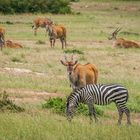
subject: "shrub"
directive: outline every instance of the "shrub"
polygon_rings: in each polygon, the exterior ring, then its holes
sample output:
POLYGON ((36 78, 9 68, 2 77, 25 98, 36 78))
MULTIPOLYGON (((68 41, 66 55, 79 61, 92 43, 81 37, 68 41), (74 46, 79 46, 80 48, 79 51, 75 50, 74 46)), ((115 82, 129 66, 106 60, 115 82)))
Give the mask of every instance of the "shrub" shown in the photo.
POLYGON ((14 11, 10 5, 11 5, 11 0, 0 0, 0 12, 5 13, 3 14, 9 13, 13 13, 14 11))
POLYGON ((49 12, 57 14, 58 13, 62 14, 71 13, 71 9, 69 5, 69 1, 65 0, 50 0, 49 2, 48 0, 47 7, 48 5, 48 10, 49 12))
POLYGON ((0 93, 0 111, 7 111, 8 110, 12 112, 21 112, 25 110, 25 109, 21 107, 14 104, 13 101, 9 99, 8 95, 4 92, 5 93, 0 93))
POLYGON ((68 49, 63 51, 65 52, 63 53, 71 53, 80 54, 84 54, 82 51, 75 49, 72 50, 68 49))
POLYGON ((69 0, 72 2, 78 2, 80 0, 69 0))
POLYGON ((45 41, 39 40, 35 43, 38 44, 45 44, 45 41))
POLYGON ((70 2, 69 0, 0 0, 0 12, 7 14, 8 13, 26 13, 28 12, 33 13, 37 12, 46 13, 44 12, 56 13, 56 14, 58 13, 63 14, 67 13, 71 13, 71 7, 69 6, 70 2))
POLYGON ((42 104, 42 108, 45 108, 52 109, 53 112, 60 114, 64 114, 65 110, 66 102, 65 104, 66 100, 64 100, 61 98, 50 98, 50 99, 45 102, 47 103, 42 104))
POLYGON ((14 62, 22 62, 21 58, 17 57, 16 58, 15 56, 11 58, 11 61, 14 62))
MULTIPOLYGON (((65 115, 66 103, 66 99, 63 99, 58 97, 56 98, 51 98, 47 100, 46 99, 46 103, 42 104, 42 108, 45 108, 50 109, 54 112, 62 115, 65 115)), ((76 110, 76 114, 88 115, 89 112, 88 111, 87 105, 83 104, 80 103, 76 110)), ((97 115, 101 115, 102 116, 104 112, 102 111, 104 110, 99 109, 96 105, 96 111, 97 115)))

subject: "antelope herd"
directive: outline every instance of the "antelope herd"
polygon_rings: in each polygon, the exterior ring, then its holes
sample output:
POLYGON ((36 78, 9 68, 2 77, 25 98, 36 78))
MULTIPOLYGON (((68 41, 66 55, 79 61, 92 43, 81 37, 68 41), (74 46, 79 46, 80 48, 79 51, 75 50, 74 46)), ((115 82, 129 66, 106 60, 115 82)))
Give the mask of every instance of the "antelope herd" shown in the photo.
MULTIPOLYGON (((98 75, 98 71, 95 65, 93 64, 88 63, 83 65, 79 63, 78 63, 77 59, 75 62, 73 59, 73 54, 70 61, 68 61, 66 55, 65 57, 65 61, 61 60, 61 65, 62 63, 65 67, 66 66, 70 83, 71 88, 74 90, 83 87, 88 84, 96 84, 97 82, 98 75)), ((39 27, 44 28, 45 28, 47 34, 48 31, 48 34, 51 48, 52 47, 54 47, 56 40, 56 39, 60 39, 62 45, 62 49, 66 48, 67 43, 66 42, 66 28, 62 25, 58 25, 54 24, 52 20, 48 18, 41 18, 39 17, 35 19, 34 18, 32 27, 34 31, 34 35, 37 35, 37 30, 39 27)), ((135 48, 140 48, 140 45, 136 42, 117 37, 118 32, 122 29, 121 28, 117 28, 108 38, 109 40, 113 40, 113 47, 135 48)), ((23 46, 21 44, 13 42, 14 41, 9 40, 5 40, 5 29, 1 27, 0 28, 0 45, 1 51, 3 47, 16 48, 23 48, 23 46)))
MULTIPOLYGON (((32 27, 34 31, 34 35, 37 35, 37 30, 39 27, 44 28, 45 28, 47 34, 48 31, 49 40, 50 42, 50 46, 53 47, 55 46, 56 39, 60 39, 61 45, 62 45, 62 49, 66 48, 67 45, 66 40, 66 36, 67 32, 65 27, 62 25, 58 25, 54 24, 52 20, 48 18, 44 18, 38 17, 33 20, 33 24, 32 27)), ((140 48, 140 44, 134 41, 123 39, 125 38, 118 38, 117 35, 121 28, 117 28, 114 32, 112 32, 110 36, 108 38, 109 40, 113 40, 113 47, 132 48, 140 48)), ((2 51, 2 48, 6 46, 6 47, 15 48, 23 48, 23 46, 21 44, 13 42, 14 41, 8 40, 5 41, 5 29, 1 27, 0 28, 0 48, 2 51)))

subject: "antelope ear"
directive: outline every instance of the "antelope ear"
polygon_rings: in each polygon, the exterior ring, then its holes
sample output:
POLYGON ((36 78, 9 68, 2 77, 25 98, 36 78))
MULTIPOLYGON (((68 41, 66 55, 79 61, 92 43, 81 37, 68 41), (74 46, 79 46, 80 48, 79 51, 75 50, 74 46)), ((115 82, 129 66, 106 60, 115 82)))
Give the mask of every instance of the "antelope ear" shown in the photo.
POLYGON ((67 64, 61 60, 60 59, 61 64, 64 64, 62 65, 67 66, 67 64))
POLYGON ((76 65, 78 62, 78 60, 76 60, 73 65, 76 65))

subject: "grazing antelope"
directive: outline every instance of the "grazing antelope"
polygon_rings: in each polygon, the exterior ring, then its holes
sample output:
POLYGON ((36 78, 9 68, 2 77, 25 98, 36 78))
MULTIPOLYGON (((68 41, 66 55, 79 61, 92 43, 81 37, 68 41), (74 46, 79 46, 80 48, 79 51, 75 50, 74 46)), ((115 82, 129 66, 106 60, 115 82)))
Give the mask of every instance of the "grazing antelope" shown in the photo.
MULTIPOLYGON (((41 17, 37 18, 33 21, 33 26, 32 27, 34 30, 34 35, 37 35, 37 30, 39 27, 46 28, 46 25, 48 22, 51 23, 53 22, 49 19, 47 18, 39 18, 41 17)), ((46 32, 47 32, 47 31, 46 30, 46 32)))
POLYGON ((13 48, 23 48, 23 46, 10 40, 6 40, 6 44, 5 42, 6 46, 6 47, 13 48))
POLYGON ((0 29, 0 45, 1 51, 2 49, 5 45, 5 29, 1 28, 0 29))
POLYGON ((121 28, 117 28, 111 35, 111 36, 107 38, 110 40, 114 40, 113 45, 113 47, 117 47, 130 48, 140 48, 140 45, 137 43, 133 41, 128 40, 121 38, 117 38, 117 36, 118 32, 122 29, 121 28))
POLYGON ((60 39, 62 46, 62 50, 64 47, 64 43, 65 45, 65 49, 66 47, 66 28, 64 26, 60 25, 54 25, 51 23, 47 23, 46 28, 46 29, 48 32, 51 47, 54 47, 56 39, 60 39))
POLYGON ((67 67, 68 76, 69 78, 71 88, 72 86, 73 91, 80 88, 85 86, 89 84, 96 84, 97 82, 98 72, 95 66, 95 65, 88 63, 83 65, 77 62, 79 61, 75 60, 77 61, 73 61, 73 56, 72 54, 71 61, 68 61, 66 55, 65 58, 65 62, 61 60, 61 63, 65 66, 67 67))

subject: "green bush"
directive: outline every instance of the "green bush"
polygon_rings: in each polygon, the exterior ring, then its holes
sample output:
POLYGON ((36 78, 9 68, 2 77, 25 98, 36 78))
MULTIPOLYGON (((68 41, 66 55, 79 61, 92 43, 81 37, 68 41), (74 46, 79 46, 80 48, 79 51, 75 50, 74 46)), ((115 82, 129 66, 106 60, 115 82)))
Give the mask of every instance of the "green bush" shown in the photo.
POLYGON ((4 13, 4 14, 9 13, 12 14, 10 13, 14 13, 14 11, 10 5, 11 5, 11 0, 0 0, 0 12, 4 13))
POLYGON ((80 0, 69 0, 72 2, 78 2, 80 0))
POLYGON ((58 13, 62 14, 71 13, 71 9, 69 5, 69 1, 65 0, 50 0, 49 2, 48 0, 47 7, 48 5, 48 10, 49 12, 57 14, 58 13))
POLYGON ((80 54, 84 54, 82 51, 75 49, 72 50, 68 49, 63 51, 65 52, 63 53, 67 53, 80 54))
POLYGON ((48 12, 57 14, 58 13, 62 14, 71 13, 71 9, 69 5, 70 3, 70 1, 68 0, 0 0, 0 12, 1 12, 5 14, 10 13, 29 13, 27 12, 32 13, 39 12, 43 13, 48 12))
MULTIPOLYGON (((50 109, 54 112, 62 115, 65 115, 66 105, 66 99, 58 98, 58 97, 56 98, 51 98, 47 100, 46 99, 46 103, 42 104, 42 108, 46 109, 44 108, 50 109)), ((76 110, 76 114, 88 115, 89 114, 88 110, 87 105, 83 104, 80 103, 76 110)), ((104 112, 96 106, 96 111, 97 115, 98 115, 102 116, 104 112)))

